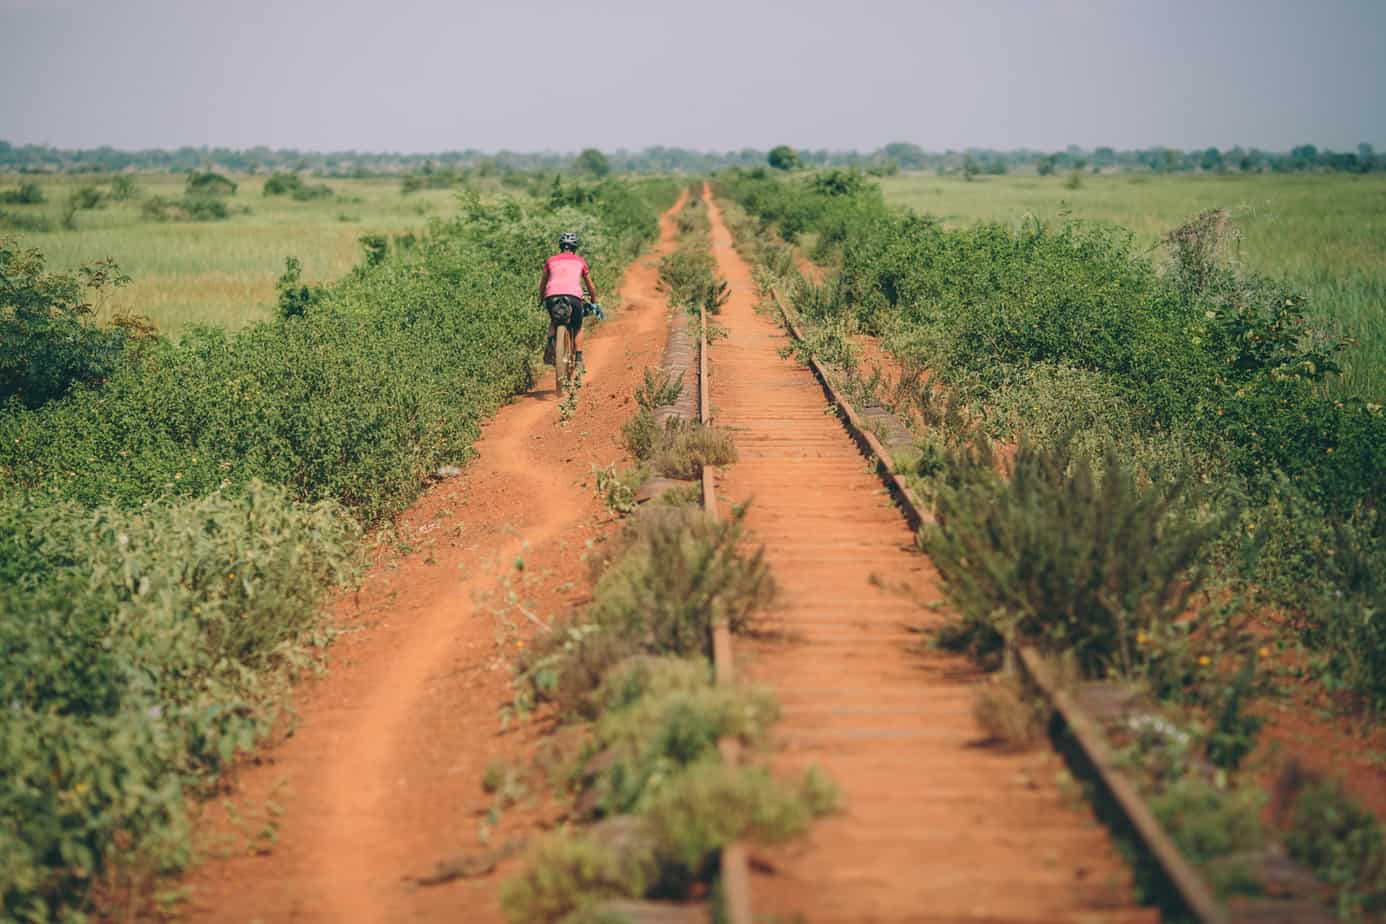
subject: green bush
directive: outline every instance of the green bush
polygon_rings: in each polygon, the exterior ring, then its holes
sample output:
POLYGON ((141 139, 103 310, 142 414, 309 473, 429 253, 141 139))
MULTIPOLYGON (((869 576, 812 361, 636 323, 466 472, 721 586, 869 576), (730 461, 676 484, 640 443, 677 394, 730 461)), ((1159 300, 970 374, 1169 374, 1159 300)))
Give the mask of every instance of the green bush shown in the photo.
POLYGON ((76 384, 95 384, 114 372, 126 343, 122 331, 101 330, 85 322, 91 311, 86 294, 127 281, 112 263, 92 264, 75 274, 47 272, 42 255, 36 250, 23 250, 12 240, 0 238, 0 409, 10 400, 26 408, 36 408, 64 395, 76 384))
POLYGON ((225 201, 213 195, 189 195, 185 196, 181 201, 179 205, 183 214, 188 220, 201 221, 211 221, 227 219, 231 213, 225 201))
POLYGON ((185 184, 185 192, 187 196, 196 198, 218 196, 233 196, 236 192, 239 185, 225 175, 211 171, 195 171, 188 174, 185 184))
POLYGON ((984 658, 999 652, 1004 640, 1013 640, 1073 654, 1085 674, 1101 676, 1111 670, 1129 672, 1142 658, 1137 636, 1165 636, 1196 593, 1207 568, 1205 548, 1221 526, 1218 518, 1201 510, 1198 495, 1183 477, 1150 477, 1118 456, 1113 446, 1100 458, 1070 453, 1063 442, 1055 449, 1021 444, 1005 478, 998 472, 990 452, 974 447, 946 452, 936 482, 936 524, 924 532, 922 542, 945 580, 945 590, 958 609, 958 621, 946 630, 945 640, 984 658))
POLYGON ((37 182, 31 181, 22 182, 16 189, 0 191, 0 204, 19 205, 33 205, 45 203, 46 199, 42 188, 37 182))
POLYGON ((105 193, 93 186, 80 186, 70 194, 70 201, 75 209, 82 210, 91 210, 103 207, 106 199, 105 193))
POLYGON ((111 200, 124 202, 139 198, 140 192, 138 183, 134 177, 127 175, 119 175, 112 180, 109 195, 111 200))
POLYGON ((144 200, 141 206, 141 214, 147 221, 207 221, 224 220, 230 217, 230 208, 225 201, 215 196, 203 194, 189 194, 177 200, 162 196, 152 196, 144 200))
POLYGON ((0 684, 0 826, 0 889, 6 918, 47 920, 80 903, 80 895, 119 857, 121 865, 171 870, 187 862, 186 800, 199 775, 224 766, 268 730, 277 678, 293 670, 315 625, 323 592, 351 572, 355 551, 356 527, 333 506, 295 506, 278 490, 252 483, 239 492, 124 511, 108 507, 92 509, 19 494, 0 495, 0 657, 6 665, 0 684))
MULTIPOLYGON (((779 713, 774 698, 764 691, 732 689, 714 686, 704 667, 702 686, 658 690, 645 693, 630 703, 603 712, 597 722, 590 748, 605 755, 602 772, 589 782, 596 811, 603 816, 642 811, 682 769, 702 759, 714 758, 718 739, 728 735, 748 743, 759 740, 779 713)), ((655 672, 671 670, 660 665, 655 672)))
POLYGON ((286 258, 285 271, 276 282, 278 316, 282 319, 286 319, 303 316, 309 308, 323 299, 324 291, 322 287, 306 285, 301 283, 302 267, 301 261, 292 256, 286 258))
POLYGON ((263 196, 278 196, 289 195, 301 185, 301 178, 295 173, 280 171, 275 171, 266 181, 262 190, 263 196))
POLYGON ((1354 920, 1365 910, 1379 911, 1386 906, 1386 835, 1376 817, 1345 792, 1338 784, 1328 780, 1311 780, 1298 793, 1291 808, 1286 844, 1291 856, 1314 870, 1319 877, 1339 888, 1338 911, 1346 920, 1354 920))
POLYGON ((1250 787, 1226 791, 1197 776, 1191 775, 1176 782, 1150 800, 1151 810, 1185 856, 1195 863, 1215 871, 1212 884, 1220 895, 1254 891, 1250 870, 1241 862, 1264 848, 1264 833, 1260 817, 1266 796, 1258 790, 1250 787))
POLYGON ((507 917, 517 924, 549 924, 603 899, 639 897, 652 887, 658 876, 658 863, 649 840, 633 823, 633 830, 624 837, 602 836, 593 833, 555 834, 544 837, 530 852, 523 872, 505 883, 501 891, 501 905, 507 917))
POLYGON ((1351 692, 1374 712, 1379 713, 1386 707, 1386 620, 1386 519, 1375 509, 1336 524, 1324 554, 1332 580, 1327 591, 1309 605, 1305 638, 1321 654, 1321 670, 1330 689, 1351 692))
POLYGON ((266 181, 262 191, 264 196, 288 196, 297 201, 307 201, 330 198, 334 195, 333 190, 325 184, 305 184, 301 177, 295 173, 281 171, 273 173, 266 181))

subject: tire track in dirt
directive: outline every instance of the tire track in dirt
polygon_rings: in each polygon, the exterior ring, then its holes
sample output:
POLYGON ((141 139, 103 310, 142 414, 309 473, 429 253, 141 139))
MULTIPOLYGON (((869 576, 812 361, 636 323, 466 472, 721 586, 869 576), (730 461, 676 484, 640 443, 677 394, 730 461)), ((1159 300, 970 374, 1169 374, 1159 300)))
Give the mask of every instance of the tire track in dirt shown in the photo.
MULTIPOLYGON (((415 920, 501 921, 495 888, 507 867, 486 878, 415 889, 407 879, 429 873, 436 862, 478 845, 478 829, 491 801, 481 790, 482 775, 494 759, 526 764, 541 732, 532 722, 501 732, 498 710, 509 700, 512 659, 535 628, 526 612, 553 615, 584 600, 588 582, 583 552, 609 519, 592 491, 592 467, 624 460, 619 433, 644 366, 656 363, 667 331, 665 301, 657 289, 657 258, 671 247, 680 200, 661 220, 660 244, 628 269, 622 289, 620 315, 583 338, 588 371, 574 420, 561 425, 551 373, 485 425, 476 458, 459 476, 436 485, 401 519, 401 531, 420 547, 397 561, 381 560, 358 593, 344 596, 336 607, 337 625, 348 633, 333 646, 331 671, 299 693, 297 733, 260 753, 235 780, 233 800, 252 807, 272 800, 285 806, 273 845, 265 852, 208 861, 188 877, 187 919, 206 922, 293 921, 372 922, 415 920)), ((534 801, 505 814, 492 843, 544 821, 545 807, 534 801)), ((225 834, 228 826, 213 803, 203 830, 225 834)))
POLYGON ((827 405, 822 389, 807 369, 776 354, 790 342, 780 329, 754 312, 755 286, 713 203, 713 252, 734 294, 717 321, 729 334, 712 345, 713 422, 733 430, 741 459, 718 477, 721 504, 751 502, 746 522, 765 551, 783 592, 763 623, 776 637, 736 643, 745 676, 774 688, 783 706, 775 769, 791 773, 817 763, 835 779, 843 793, 844 811, 819 822, 806 843, 758 854, 752 890, 756 915, 802 916, 809 921, 1135 922, 1156 920, 1155 912, 1134 907, 1128 874, 1088 809, 1067 804, 1055 784, 1062 765, 1048 749, 1016 754, 989 749, 971 711, 973 691, 980 677, 963 659, 921 648, 918 627, 938 624, 939 616, 914 602, 941 600, 938 579, 882 487, 827 405))

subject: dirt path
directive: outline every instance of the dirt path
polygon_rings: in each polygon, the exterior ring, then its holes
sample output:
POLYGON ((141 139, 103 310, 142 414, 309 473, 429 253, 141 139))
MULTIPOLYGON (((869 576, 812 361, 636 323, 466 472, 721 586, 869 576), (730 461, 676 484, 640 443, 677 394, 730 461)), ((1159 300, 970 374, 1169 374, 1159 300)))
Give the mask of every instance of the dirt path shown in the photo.
POLYGON ((754 312, 755 288, 714 203, 713 251, 734 295, 718 320, 729 335, 712 346, 713 421, 734 430, 741 460, 719 476, 718 497, 726 506, 752 500, 748 520, 782 587, 781 599, 766 621, 779 639, 736 644, 747 675, 774 688, 784 708, 777 768, 789 772, 817 763, 837 781, 843 793, 845 810, 818 824, 807 844, 762 855, 752 888, 756 913, 818 922, 921 921, 1091 922, 1153 921, 1154 912, 1133 908, 1127 873, 1089 812, 1066 801, 1056 784, 1062 765, 1047 749, 1010 755, 985 746, 971 710, 977 676, 964 660, 921 649, 917 628, 941 617, 914 602, 939 600, 937 578, 866 463, 826 405, 825 395, 809 371, 776 353, 789 342, 781 330, 754 312), (910 588, 908 596, 882 588, 910 588))
MULTIPOLYGON (((497 711, 508 701, 512 658, 535 628, 530 613, 547 619, 582 600, 587 590, 586 541, 598 539, 607 518, 592 490, 592 468, 622 460, 619 437, 641 369, 658 361, 666 331, 664 298, 656 292, 656 260, 672 243, 677 206, 662 218, 660 245, 626 272, 619 315, 583 340, 588 372, 576 417, 562 426, 550 375, 487 424, 475 460, 461 475, 433 487, 403 519, 399 530, 410 548, 374 567, 361 591, 339 601, 336 621, 348 633, 333 647, 331 671, 299 694, 298 732, 242 770, 231 800, 256 829, 273 818, 263 810, 269 802, 283 807, 263 854, 246 855, 255 831, 236 832, 214 804, 204 829, 221 834, 233 856, 207 862, 190 876, 186 917, 195 921, 500 921, 495 888, 502 875, 417 889, 407 880, 430 872, 436 862, 478 846, 478 830, 491 802, 481 789, 482 774, 493 760, 527 761, 539 733, 532 724, 502 734, 497 711)), ((542 819, 543 807, 536 804, 506 814, 492 836, 492 844, 542 819)))

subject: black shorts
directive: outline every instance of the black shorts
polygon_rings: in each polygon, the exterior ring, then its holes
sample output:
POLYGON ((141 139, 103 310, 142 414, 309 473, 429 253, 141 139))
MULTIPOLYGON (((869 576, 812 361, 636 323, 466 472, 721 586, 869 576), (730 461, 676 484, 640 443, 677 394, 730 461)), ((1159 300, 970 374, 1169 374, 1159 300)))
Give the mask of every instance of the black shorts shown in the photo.
MULTIPOLYGON (((555 295, 544 298, 544 307, 549 313, 552 322, 556 315, 555 308, 560 304, 566 303, 570 311, 570 315, 566 325, 572 334, 576 336, 582 328, 584 309, 584 303, 582 299, 576 296, 568 295, 555 295)), ((556 314, 561 315, 561 308, 556 314)))

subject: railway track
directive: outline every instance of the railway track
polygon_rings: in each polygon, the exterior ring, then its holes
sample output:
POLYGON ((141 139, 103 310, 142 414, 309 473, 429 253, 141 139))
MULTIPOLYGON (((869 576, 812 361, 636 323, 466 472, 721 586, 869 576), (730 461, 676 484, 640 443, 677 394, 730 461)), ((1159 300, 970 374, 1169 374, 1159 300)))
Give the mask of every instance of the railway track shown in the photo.
POLYGON ((714 253, 734 295, 716 322, 729 334, 714 347, 710 376, 705 322, 697 346, 698 416, 734 431, 741 461, 724 470, 703 472, 704 504, 711 513, 750 501, 747 524, 762 543, 784 593, 755 639, 738 639, 735 656, 725 633, 713 640, 719 682, 730 682, 734 672, 775 690, 784 709, 774 761, 783 772, 818 764, 837 781, 844 795, 844 811, 819 823, 807 844, 771 852, 725 851, 721 862, 728 917, 734 923, 801 916, 810 921, 1144 922, 1158 920, 1157 912, 1133 905, 1130 875, 1090 812, 1062 796, 1055 781, 1064 768, 1053 752, 1005 753, 984 746, 972 712, 972 690, 980 677, 961 659, 921 649, 917 629, 936 618, 915 601, 939 597, 936 575, 914 548, 913 531, 923 512, 902 484, 883 484, 869 458, 889 451, 849 407, 844 431, 825 385, 812 371, 779 355, 789 337, 779 326, 755 313, 751 273, 735 251, 716 205, 710 201, 714 253))
MULTIPOLYGON (((761 920, 851 921, 1146 922, 1168 919, 1208 924, 1328 920, 1320 904, 1272 897, 1224 906, 1162 828, 1133 784, 1118 770, 1103 730, 1103 690, 1055 684, 1038 652, 1018 648, 1011 653, 1023 679, 1050 709, 1053 750, 1005 751, 988 743, 972 712, 980 675, 966 660, 922 646, 918 632, 940 622, 938 577, 913 539, 931 513, 896 474, 892 450, 912 442, 903 426, 880 407, 854 407, 829 368, 788 359, 786 347, 805 338, 791 309, 773 292, 782 325, 756 314, 750 270, 737 253, 716 204, 708 197, 714 256, 734 295, 716 321, 726 336, 709 352, 706 315, 693 333, 677 318, 666 365, 699 383, 673 412, 733 431, 741 458, 733 467, 702 472, 703 502, 709 513, 747 505, 746 523, 764 549, 783 594, 753 637, 733 640, 723 628, 712 644, 718 683, 732 683, 734 674, 774 690, 784 710, 772 763, 787 774, 818 764, 842 787, 845 808, 817 825, 807 843, 771 851, 725 850, 721 860, 726 920, 738 924, 761 920), (1137 906, 1130 860, 1138 868, 1147 894, 1158 896, 1160 909, 1137 906), (1123 841, 1125 860, 1114 846, 1113 832, 1123 841)), ((734 741, 724 743, 724 759, 739 760, 734 741)))

